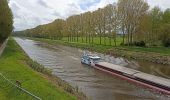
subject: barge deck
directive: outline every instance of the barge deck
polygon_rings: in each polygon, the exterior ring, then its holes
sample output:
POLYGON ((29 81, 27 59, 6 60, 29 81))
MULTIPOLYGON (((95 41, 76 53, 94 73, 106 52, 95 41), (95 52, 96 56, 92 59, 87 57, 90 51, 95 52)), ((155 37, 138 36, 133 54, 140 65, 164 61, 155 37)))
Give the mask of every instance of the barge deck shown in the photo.
POLYGON ((96 64, 95 64, 94 68, 98 69, 111 74, 113 75, 121 78, 131 82, 136 83, 143 86, 159 92, 164 93, 170 95, 170 80, 168 79, 167 79, 160 77, 144 73, 143 72, 128 68, 113 64, 105 62, 100 62, 96 64))

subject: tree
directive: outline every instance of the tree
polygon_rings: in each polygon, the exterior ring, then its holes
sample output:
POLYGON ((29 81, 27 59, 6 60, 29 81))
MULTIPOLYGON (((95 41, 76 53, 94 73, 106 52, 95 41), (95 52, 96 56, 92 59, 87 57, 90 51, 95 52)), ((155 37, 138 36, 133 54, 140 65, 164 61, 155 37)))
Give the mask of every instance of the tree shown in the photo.
POLYGON ((127 34, 127 42, 130 46, 133 43, 134 39, 134 35, 139 31, 138 29, 140 25, 140 20, 143 16, 144 15, 146 14, 149 8, 147 1, 146 3, 145 0, 119 0, 118 3, 118 8, 119 16, 121 19, 121 28, 123 31, 124 32, 127 34))
POLYGON ((13 16, 11 11, 8 5, 8 1, 6 0, 1 0, 0 3, 0 42, 3 42, 11 33, 13 29, 13 16))
POLYGON ((150 14, 151 18, 151 37, 150 41, 151 39, 151 44, 155 43, 158 39, 159 34, 160 30, 161 23, 162 19, 162 14, 163 14, 160 8, 159 7, 155 7, 151 10, 150 14))
POLYGON ((111 46, 111 40, 114 39, 115 45, 116 47, 116 36, 119 25, 118 22, 118 17, 117 6, 115 2, 112 6, 112 4, 107 5, 105 8, 106 27, 107 37, 109 38, 109 42, 111 46))
POLYGON ((65 21, 61 19, 58 19, 54 21, 51 25, 51 30, 54 35, 55 39, 57 39, 61 40, 63 37, 63 35, 64 29, 63 29, 65 21))
POLYGON ((164 27, 161 28, 162 33, 161 36, 162 44, 166 47, 170 47, 170 24, 166 24, 162 26, 164 27))
POLYGON ((161 31, 160 37, 161 37, 162 44, 166 47, 170 47, 170 9, 166 9, 162 16, 162 20, 161 31))
POLYGON ((102 43, 101 41, 102 39, 103 27, 102 29, 103 20, 102 15, 102 11, 99 7, 99 9, 93 12, 94 13, 94 17, 97 19, 94 20, 95 26, 95 32, 99 37, 100 40, 99 41, 100 46, 102 43))
POLYGON ((150 15, 148 14, 147 14, 143 15, 143 16, 140 20, 140 24, 138 28, 138 33, 136 33, 135 40, 136 41, 145 41, 145 43, 149 43, 151 40, 152 34, 151 36, 152 25, 151 20, 152 20, 150 15))
POLYGON ((164 11, 166 12, 164 12, 162 17, 163 19, 163 21, 162 19, 163 23, 169 23, 170 25, 170 8, 169 8, 164 11))

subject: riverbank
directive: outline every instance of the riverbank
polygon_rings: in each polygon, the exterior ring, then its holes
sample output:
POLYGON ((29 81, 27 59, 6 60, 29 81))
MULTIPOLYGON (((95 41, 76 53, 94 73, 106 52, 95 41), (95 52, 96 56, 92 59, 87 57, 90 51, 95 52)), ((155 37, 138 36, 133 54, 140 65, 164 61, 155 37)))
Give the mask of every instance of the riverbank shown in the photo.
POLYGON ((38 38, 31 38, 31 39, 48 43, 53 45, 57 44, 61 44, 63 45, 75 47, 83 49, 87 49, 91 51, 94 51, 102 53, 109 54, 114 56, 118 56, 133 59, 147 61, 160 64, 169 65, 170 65, 170 48, 158 47, 143 48, 141 47, 122 47, 120 46, 116 47, 100 45, 96 45, 81 43, 74 42, 70 42, 55 40, 46 39, 38 38))
MULTIPOLYGON (((69 85, 60 79, 51 75, 50 71, 46 69, 42 66, 31 60, 23 51, 19 46, 13 39, 9 39, 9 40, 5 49, 1 57, 0 58, 0 73, 1 73, 12 82, 15 83, 21 83, 21 87, 27 90, 33 94, 43 99, 44 100, 69 100, 84 99, 84 97, 69 85)), ((31 100, 34 98, 29 95, 23 92, 17 88, 13 86, 8 82, 3 79, 3 77, 0 77, 0 85, 1 83, 0 90, 0 99, 3 100, 31 100)))

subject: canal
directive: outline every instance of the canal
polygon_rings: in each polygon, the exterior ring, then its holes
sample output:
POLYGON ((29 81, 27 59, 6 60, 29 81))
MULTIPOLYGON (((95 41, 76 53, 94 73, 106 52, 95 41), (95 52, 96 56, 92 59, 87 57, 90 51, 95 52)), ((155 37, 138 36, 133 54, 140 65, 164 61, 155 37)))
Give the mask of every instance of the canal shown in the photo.
MULTIPOLYGON (((27 39, 18 38, 14 38, 17 42, 23 49, 28 55, 29 57, 48 68, 52 70, 53 74, 59 77, 67 82, 74 87, 78 87, 78 89, 82 91, 87 97, 93 100, 166 100, 170 99, 167 96, 152 92, 147 89, 142 88, 142 87, 131 84, 123 80, 117 78, 113 76, 90 67, 85 65, 80 64, 80 58, 83 52, 82 50, 76 48, 59 45, 56 44, 55 46, 49 45, 45 43, 40 42, 27 39)), ((122 58, 118 58, 107 55, 99 54, 105 61, 123 66, 125 67, 129 67, 135 69, 140 70, 144 72, 168 78, 170 77, 170 66, 166 66, 145 62, 140 62, 128 60, 122 58), (166 71, 165 73, 163 72, 166 71)))

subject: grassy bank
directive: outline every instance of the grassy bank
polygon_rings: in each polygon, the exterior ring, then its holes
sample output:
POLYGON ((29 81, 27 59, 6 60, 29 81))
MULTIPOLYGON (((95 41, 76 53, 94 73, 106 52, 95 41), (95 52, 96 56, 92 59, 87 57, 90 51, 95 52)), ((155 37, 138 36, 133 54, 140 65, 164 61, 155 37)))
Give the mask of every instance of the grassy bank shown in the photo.
POLYGON ((169 55, 170 57, 170 48, 166 47, 160 47, 162 46, 158 47, 127 47, 123 46, 125 47, 117 47, 117 49, 125 50, 139 52, 144 52, 153 53, 157 53, 161 55, 166 55, 164 56, 168 55, 167 56, 169 55))
MULTIPOLYGON (((65 39, 61 41, 59 40, 52 40, 48 39, 36 38, 30 38, 32 39, 41 41, 46 42, 52 44, 60 43, 61 44, 65 45, 72 46, 80 48, 94 49, 96 51, 106 52, 109 49, 115 49, 128 51, 137 52, 155 53, 157 53, 161 55, 170 55, 170 48, 164 47, 158 46, 160 47, 140 47, 130 46, 132 47, 124 46, 120 46, 121 38, 118 38, 117 42, 118 41, 119 41, 117 46, 115 47, 116 46, 102 45, 97 44, 93 45, 88 43, 82 43, 81 41, 79 42, 67 42, 65 38, 63 38, 65 39)), ((98 38, 97 41, 94 42, 97 42, 98 44, 99 40, 98 38)), ((107 45, 108 43, 108 38, 107 40, 107 45)), ((113 41, 112 43, 114 43, 113 41)))
POLYGON ((116 56, 120 56, 122 57, 135 59, 147 61, 161 64, 165 64, 170 65, 170 48, 160 47, 135 47, 119 46, 116 47, 112 46, 96 45, 89 44, 77 42, 71 42, 56 40, 45 39, 39 38, 31 38, 31 39, 48 43, 53 45, 60 44, 75 47, 83 49, 87 49, 89 50, 98 52, 103 53, 110 54, 116 56))
MULTIPOLYGON (((55 81, 57 80, 53 80, 53 77, 50 77, 46 75, 33 70, 28 63, 28 60, 30 64, 35 65, 32 62, 25 54, 22 50, 13 39, 10 39, 4 52, 0 58, 0 73, 1 73, 7 78, 14 83, 17 81, 20 81, 22 85, 23 88, 34 94, 38 96, 44 100, 75 100, 78 98, 77 97, 72 95, 64 90, 63 88, 58 85, 55 84, 55 81)), ((1 77, 0 78, 0 100, 33 100, 33 98, 15 87, 14 87, 6 81, 1 77)), ((62 81, 60 82, 61 86, 63 84, 62 81)), ((44 72, 46 72, 47 71, 42 71, 44 72)), ((40 71, 41 73, 41 70, 39 70, 40 71)))

